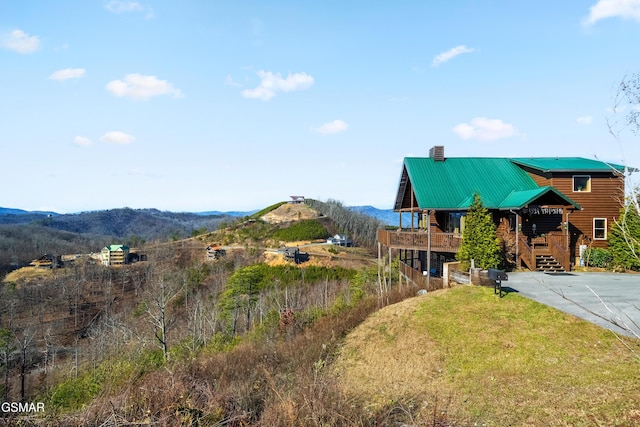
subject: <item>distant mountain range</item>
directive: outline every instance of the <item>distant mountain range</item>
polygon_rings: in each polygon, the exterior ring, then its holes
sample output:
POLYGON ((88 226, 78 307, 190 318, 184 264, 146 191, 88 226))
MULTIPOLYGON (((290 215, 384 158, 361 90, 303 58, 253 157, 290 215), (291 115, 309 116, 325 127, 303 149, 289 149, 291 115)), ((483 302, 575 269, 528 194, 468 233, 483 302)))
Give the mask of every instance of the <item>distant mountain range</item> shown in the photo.
MULTIPOLYGON (((71 232, 88 233, 125 237, 134 234, 139 234, 147 238, 157 237, 159 233, 173 230, 180 235, 188 234, 191 230, 204 227, 211 229, 227 219, 239 217, 249 216, 258 211, 212 211, 192 213, 180 213, 161 211, 154 209, 136 209, 126 208, 68 214, 61 214, 49 211, 29 211, 18 209, 0 207, 0 224, 33 224, 71 232)), ((378 219, 387 225, 395 226, 399 225, 399 215, 390 209, 379 209, 368 205, 347 207, 352 210, 378 219)))
POLYGON ((253 214, 259 210, 254 210, 252 211, 212 211, 200 212, 196 212, 193 214, 205 216, 220 215, 225 215, 235 217, 240 217, 249 216, 253 214))
POLYGON ((0 207, 0 215, 33 215, 31 214, 40 215, 58 215, 60 214, 54 212, 40 211, 29 211, 18 209, 6 208, 0 207))
MULTIPOLYGON (((379 209, 372 206, 367 205, 365 206, 353 206, 348 208, 354 211, 371 216, 378 219, 387 225, 392 226, 399 226, 400 222, 398 213, 393 211, 393 209, 379 209)), ((410 215, 405 213, 403 216, 403 224, 408 224, 410 220, 410 215)))
POLYGON ((208 230, 216 230, 220 224, 235 218, 228 214, 203 214, 166 212, 155 209, 134 209, 128 208, 93 211, 71 214, 60 214, 53 212, 34 212, 8 208, 0 208, 0 225, 25 225, 75 233, 126 238, 137 236, 145 240, 164 238, 171 236, 177 238, 185 238, 195 231, 208 230))

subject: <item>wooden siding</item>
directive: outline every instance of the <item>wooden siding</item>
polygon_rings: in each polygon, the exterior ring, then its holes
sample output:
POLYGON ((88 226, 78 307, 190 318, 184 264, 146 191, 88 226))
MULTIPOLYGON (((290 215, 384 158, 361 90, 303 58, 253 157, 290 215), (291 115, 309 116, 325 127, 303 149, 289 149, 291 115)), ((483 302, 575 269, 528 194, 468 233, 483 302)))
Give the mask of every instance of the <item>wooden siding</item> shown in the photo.
POLYGON ((607 218, 607 234, 618 215, 624 203, 624 181, 621 176, 617 176, 613 173, 593 172, 557 172, 552 175, 548 174, 543 174, 527 169, 532 178, 540 185, 551 185, 564 194, 582 206, 582 210, 573 211, 569 215, 570 230, 572 247, 575 247, 574 256, 578 256, 579 245, 584 244, 596 247, 607 247, 607 240, 595 240, 593 234, 593 218, 607 218), (573 175, 589 175, 591 179, 591 188, 589 192, 573 192, 573 175))

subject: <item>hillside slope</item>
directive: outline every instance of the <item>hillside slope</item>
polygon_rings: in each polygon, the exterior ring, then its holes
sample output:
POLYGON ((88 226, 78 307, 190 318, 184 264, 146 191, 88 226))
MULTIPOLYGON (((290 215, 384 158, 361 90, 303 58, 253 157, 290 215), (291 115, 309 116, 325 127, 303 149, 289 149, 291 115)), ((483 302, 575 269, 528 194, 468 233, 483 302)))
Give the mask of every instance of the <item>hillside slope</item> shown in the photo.
POLYGON ((388 405, 388 401, 411 402, 422 410, 420 416, 430 420, 439 413, 443 420, 465 421, 470 425, 503 426, 549 426, 610 425, 631 426, 640 424, 640 396, 635 392, 640 384, 637 373, 639 365, 634 353, 640 351, 640 341, 624 338, 624 344, 608 331, 585 321, 513 294, 499 300, 489 288, 467 286, 430 293, 426 296, 412 298, 385 308, 375 313, 348 335, 335 367, 342 388, 348 397, 367 400, 372 410, 388 405))

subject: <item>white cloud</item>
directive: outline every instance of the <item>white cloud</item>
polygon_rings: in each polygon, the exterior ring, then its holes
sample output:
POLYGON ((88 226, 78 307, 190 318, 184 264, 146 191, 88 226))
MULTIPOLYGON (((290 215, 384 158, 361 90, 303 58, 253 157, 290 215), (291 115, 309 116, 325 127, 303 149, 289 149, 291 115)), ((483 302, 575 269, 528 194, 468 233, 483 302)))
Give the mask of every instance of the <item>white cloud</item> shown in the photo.
POLYGON ((464 45, 460 45, 449 50, 441 53, 434 58, 432 63, 432 67, 436 67, 443 63, 448 61, 461 54, 474 52, 475 50, 464 45))
POLYGON ((81 68, 76 68, 74 69, 70 68, 59 70, 50 75, 48 79, 60 81, 70 79, 83 77, 86 73, 85 69, 81 68))
POLYGON ((582 117, 578 117, 576 120, 577 123, 583 125, 590 125, 593 119, 591 116, 580 116, 582 117))
POLYGON ((5 48, 15 51, 19 53, 30 53, 34 52, 38 49, 40 45, 40 39, 36 36, 32 36, 18 29, 16 29, 4 37, 2 43, 5 48))
POLYGON ((136 139, 133 136, 119 131, 110 131, 105 134, 101 137, 101 141, 105 142, 105 143, 122 145, 131 143, 136 139))
POLYGON ((341 120, 333 120, 333 121, 325 123, 323 125, 316 129, 316 132, 323 134, 334 134, 346 131, 348 127, 347 123, 341 120))
POLYGON ((596 4, 591 7, 589 15, 582 23, 586 25, 591 25, 602 19, 617 17, 628 19, 632 19, 640 22, 640 0, 599 0, 596 4))
POLYGON ((138 74, 129 74, 122 80, 116 80, 109 82, 105 88, 115 96, 122 97, 128 97, 134 99, 147 99, 154 96, 167 95, 171 95, 175 98, 183 97, 181 91, 173 87, 173 85, 165 80, 160 80, 154 76, 146 76, 138 74))
POLYGON ((92 144, 91 140, 88 138, 81 136, 76 136, 74 139, 74 144, 78 145, 79 146, 88 146, 92 144))
POLYGON ((243 86, 241 84, 235 81, 231 75, 232 74, 228 74, 225 79, 225 84, 229 86, 239 87, 243 86))
POLYGON ((452 131, 463 139, 467 140, 472 139, 484 141, 490 141, 498 139, 511 137, 517 134, 517 130, 513 125, 505 123, 501 120, 497 119, 490 119, 483 117, 479 117, 471 120, 470 123, 463 123, 456 125, 452 131))
POLYGON ((260 99, 266 101, 275 96, 279 92, 290 92, 294 91, 305 90, 312 86, 314 82, 314 78, 306 73, 299 73, 291 74, 290 72, 286 78, 282 78, 281 73, 266 72, 261 70, 256 73, 261 80, 260 85, 253 89, 243 90, 242 95, 247 98, 256 99, 260 99))

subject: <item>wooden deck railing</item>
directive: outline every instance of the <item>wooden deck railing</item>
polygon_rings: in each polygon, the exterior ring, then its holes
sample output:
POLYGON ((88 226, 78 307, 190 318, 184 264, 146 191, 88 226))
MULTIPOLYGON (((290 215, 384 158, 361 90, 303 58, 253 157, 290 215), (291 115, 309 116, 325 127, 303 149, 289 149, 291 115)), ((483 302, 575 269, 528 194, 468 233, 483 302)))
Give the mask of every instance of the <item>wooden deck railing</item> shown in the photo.
MULTIPOLYGON (((419 250, 427 250, 429 245, 429 237, 426 231, 382 230, 378 230, 378 241, 386 247, 395 248, 419 250)), ((438 252, 447 252, 456 253, 462 240, 460 234, 433 232, 431 235, 431 250, 438 252)))
POLYGON ((569 252, 566 247, 566 236, 562 235, 550 235, 546 237, 549 251, 554 258, 560 263, 565 271, 570 271, 570 256, 569 252))
POLYGON ((528 243, 525 237, 520 235, 520 240, 518 248, 519 248, 519 257, 526 265, 530 270, 536 270, 536 260, 534 252, 528 243))
POLYGON ((431 291, 443 288, 443 282, 442 278, 436 277, 430 277, 427 286, 427 277, 423 275, 423 273, 413 268, 409 265, 403 262, 399 262, 399 267, 400 273, 417 286, 426 290, 431 291))
MULTIPOLYGON (((566 246, 566 236, 562 234, 553 234, 537 240, 535 246, 529 245, 526 236, 520 235, 518 248, 519 258, 530 270, 536 270, 536 254, 551 254, 563 267, 566 271, 570 271, 570 253, 566 246)), ((395 249, 416 250, 427 251, 429 247, 429 237, 426 231, 389 230, 379 229, 378 234, 378 241, 386 247, 395 249)), ((436 252, 442 252, 457 253, 463 238, 460 234, 451 233, 431 232, 430 250, 436 252)))

